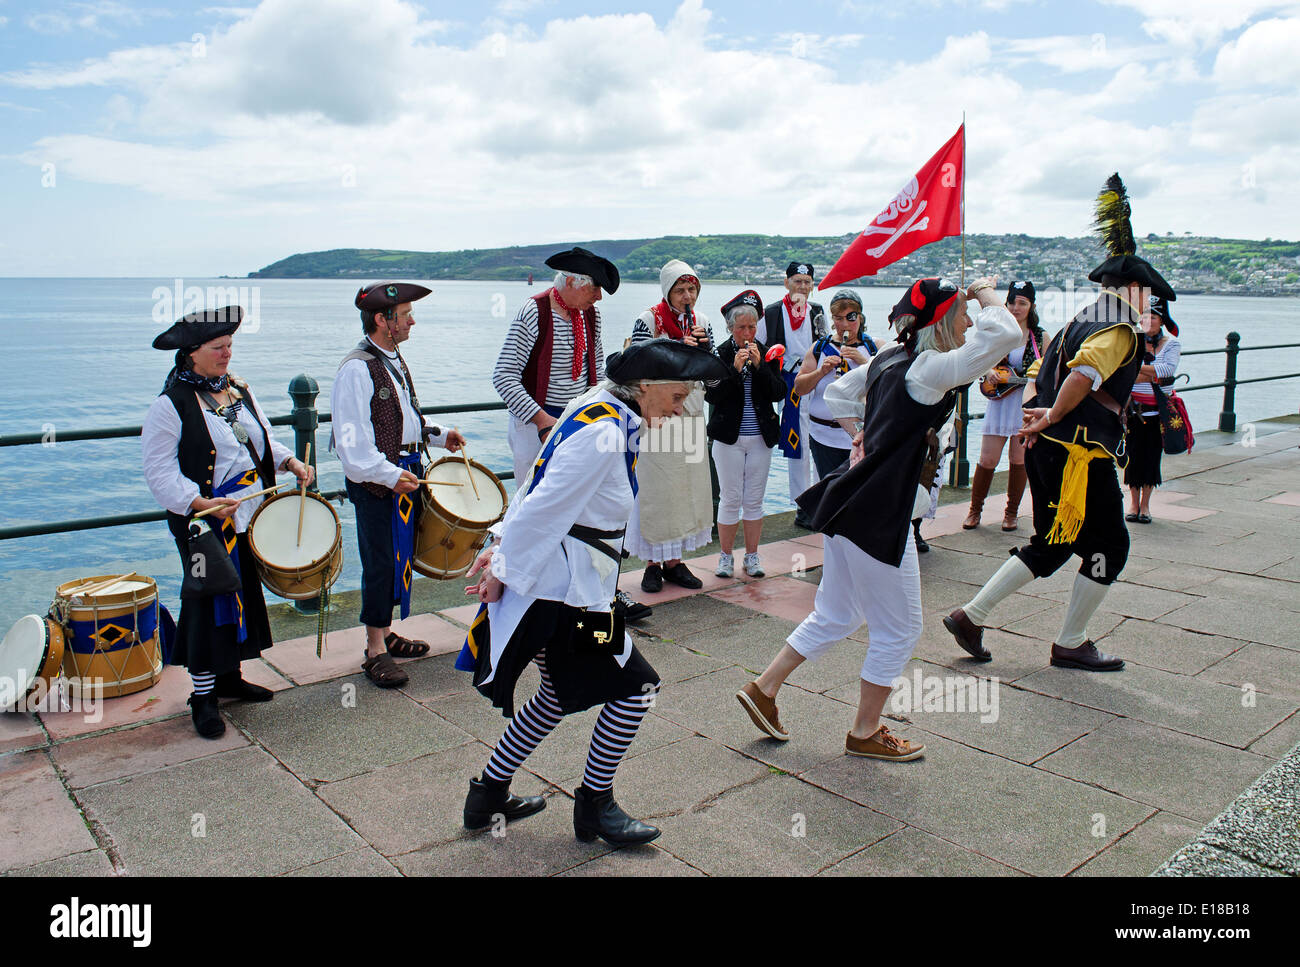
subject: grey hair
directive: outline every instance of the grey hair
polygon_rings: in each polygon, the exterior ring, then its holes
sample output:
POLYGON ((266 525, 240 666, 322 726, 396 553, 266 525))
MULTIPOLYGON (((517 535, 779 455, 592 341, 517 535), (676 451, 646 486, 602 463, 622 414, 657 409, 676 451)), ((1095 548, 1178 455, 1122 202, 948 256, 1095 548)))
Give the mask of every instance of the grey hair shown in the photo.
MULTIPOLYGON (((944 352, 957 348, 955 329, 956 319, 964 307, 964 302, 958 298, 941 319, 933 324, 918 331, 915 335, 915 351, 917 355, 928 350, 944 352)), ((894 324, 896 331, 902 332, 915 321, 916 317, 910 313, 898 317, 894 324)))
POLYGON ((556 273, 553 282, 555 289, 562 289, 567 285, 571 285, 575 287, 581 287, 594 284, 594 280, 589 276, 577 273, 561 270, 556 273))
POLYGON ((753 317, 754 321, 757 322, 759 317, 757 311, 751 306, 741 305, 733 308, 726 313, 725 320, 727 331, 731 332, 742 314, 747 314, 753 317))
POLYGON ((638 402, 644 394, 644 384, 640 381, 627 384, 608 382, 607 391, 616 398, 625 402, 638 402))

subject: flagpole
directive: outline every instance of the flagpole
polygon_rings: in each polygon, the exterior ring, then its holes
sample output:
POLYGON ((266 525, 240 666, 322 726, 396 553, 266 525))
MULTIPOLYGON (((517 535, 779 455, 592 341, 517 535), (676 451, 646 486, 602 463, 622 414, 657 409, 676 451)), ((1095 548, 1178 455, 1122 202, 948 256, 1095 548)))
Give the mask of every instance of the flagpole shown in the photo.
POLYGON ((966 166, 965 112, 963 110, 962 117, 962 184, 960 204, 961 210, 961 257, 960 284, 964 288, 965 282, 966 260, 966 244, 964 210, 966 166))
MULTIPOLYGON (((956 430, 957 434, 955 459, 950 469, 950 484, 959 487, 966 487, 969 483, 969 464, 967 452, 969 413, 969 386, 963 386, 957 400, 956 430)), ((966 255, 965 210, 966 147, 965 114, 963 109, 961 130, 962 136, 962 182, 960 203, 961 219, 961 251, 960 286, 965 289, 966 255)))

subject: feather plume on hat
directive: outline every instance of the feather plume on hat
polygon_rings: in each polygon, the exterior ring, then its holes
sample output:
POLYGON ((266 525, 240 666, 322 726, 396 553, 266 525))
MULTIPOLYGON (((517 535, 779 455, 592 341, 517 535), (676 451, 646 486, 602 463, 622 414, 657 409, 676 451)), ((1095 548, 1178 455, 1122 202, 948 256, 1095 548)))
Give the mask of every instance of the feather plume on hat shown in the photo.
POLYGON ((1113 173, 1107 180, 1096 201, 1094 227, 1108 255, 1112 257, 1136 254, 1136 244, 1130 220, 1131 209, 1126 189, 1118 173, 1113 173))

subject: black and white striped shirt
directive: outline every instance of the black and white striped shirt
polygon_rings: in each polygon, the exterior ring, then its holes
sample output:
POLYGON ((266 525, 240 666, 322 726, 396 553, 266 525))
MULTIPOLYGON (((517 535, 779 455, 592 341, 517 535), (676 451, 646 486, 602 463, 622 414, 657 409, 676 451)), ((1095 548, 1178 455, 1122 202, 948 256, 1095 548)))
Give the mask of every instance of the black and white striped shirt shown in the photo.
MULTIPOLYGON (((574 348, 573 327, 566 313, 553 310, 553 348, 549 381, 545 401, 534 400, 523 386, 522 377, 530 355, 538 339, 538 307, 532 298, 527 298, 511 325, 493 371, 493 386, 506 404, 510 413, 522 422, 529 422, 544 405, 562 407, 589 389, 586 358, 583 362, 579 380, 572 379, 572 364, 574 348)), ((604 355, 601 337, 601 318, 599 308, 595 308, 595 356, 597 381, 605 379, 604 355)))

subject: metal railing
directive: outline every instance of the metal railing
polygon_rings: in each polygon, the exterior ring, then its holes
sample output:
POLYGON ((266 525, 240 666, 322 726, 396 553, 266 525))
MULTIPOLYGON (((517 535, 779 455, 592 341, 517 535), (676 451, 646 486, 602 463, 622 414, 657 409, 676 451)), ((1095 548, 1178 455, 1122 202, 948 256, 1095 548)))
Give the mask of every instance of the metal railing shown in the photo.
MULTIPOLYGON (((1297 348, 1300 343, 1241 347, 1239 333, 1229 332, 1224 349, 1184 351, 1181 356, 1226 354, 1224 381, 1179 388, 1182 393, 1223 387, 1224 391, 1223 407, 1219 415, 1219 430, 1232 433, 1236 430, 1235 389, 1239 385, 1300 377, 1300 372, 1244 379, 1237 379, 1237 357, 1240 352, 1297 348)), ((331 414, 319 412, 314 405, 320 388, 314 378, 304 374, 292 379, 287 390, 294 404, 290 414, 269 418, 271 426, 292 426, 295 434, 295 452, 298 459, 305 459, 308 440, 313 440, 318 426, 331 421, 331 414)), ((165 510, 139 512, 51 522, 0 527, 0 540, 5 540, 166 520, 165 510)), ((0 435, 0 447, 5 447, 133 437, 141 435, 142 427, 137 425, 78 430, 59 433, 25 433, 0 435)), ((968 424, 985 414, 969 414, 968 387, 962 389, 958 398, 956 455, 949 468, 949 485, 964 487, 969 484, 969 463, 967 454, 968 424)), ((506 404, 501 401, 423 406, 420 411, 427 416, 506 410, 506 404)), ((345 498, 345 491, 339 490, 320 494, 329 500, 345 498)), ((499 479, 514 479, 513 469, 494 472, 499 479)), ((318 447, 313 446, 310 463, 316 467, 318 447)))
MULTIPOLYGON (((1226 334, 1226 347, 1221 349, 1191 350, 1181 352, 1181 357, 1226 354, 1224 381, 1180 387, 1177 392, 1183 393, 1218 388, 1224 388, 1223 406, 1219 414, 1218 430, 1230 433, 1236 432, 1235 391, 1237 386, 1275 380, 1300 378, 1300 372, 1244 379, 1237 379, 1237 357, 1240 352, 1300 348, 1300 343, 1280 344, 1241 347, 1239 333, 1233 331, 1226 334)), ((957 436, 955 457, 949 468, 949 485, 963 487, 969 485, 970 471, 967 453, 968 425, 973 420, 982 418, 985 414, 969 414, 969 387, 961 389, 958 400, 956 428, 957 436)))

